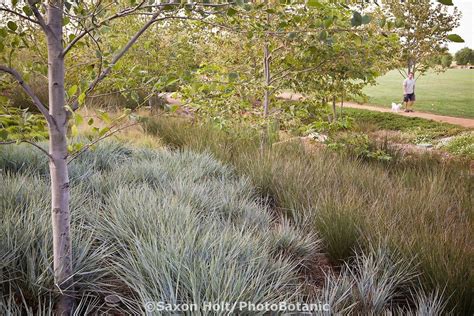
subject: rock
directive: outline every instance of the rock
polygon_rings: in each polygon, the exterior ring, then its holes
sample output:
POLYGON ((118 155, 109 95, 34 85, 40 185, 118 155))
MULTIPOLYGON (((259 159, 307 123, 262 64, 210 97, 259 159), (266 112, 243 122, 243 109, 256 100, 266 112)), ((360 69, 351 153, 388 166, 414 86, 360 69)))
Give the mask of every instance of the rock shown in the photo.
POLYGON ((436 148, 440 148, 445 146, 451 142, 451 141, 455 139, 455 136, 449 136, 451 137, 446 137, 438 140, 438 142, 436 146, 436 148))
POLYGON ((118 306, 121 302, 121 298, 117 295, 111 294, 113 295, 108 295, 104 297, 104 300, 108 306, 113 307, 114 307, 118 306))
POLYGON ((328 136, 326 135, 315 132, 313 132, 309 134, 308 137, 319 142, 325 143, 328 139, 328 136))
POLYGON ((428 143, 421 143, 416 145, 419 147, 424 148, 432 148, 433 146, 432 144, 428 143))

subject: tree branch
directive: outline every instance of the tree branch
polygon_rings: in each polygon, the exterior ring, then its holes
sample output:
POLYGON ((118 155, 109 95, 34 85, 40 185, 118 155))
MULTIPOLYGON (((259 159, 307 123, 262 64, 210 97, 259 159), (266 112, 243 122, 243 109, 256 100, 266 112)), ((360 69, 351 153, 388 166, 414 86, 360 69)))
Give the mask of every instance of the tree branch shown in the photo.
POLYGON ((397 69, 398 71, 403 78, 406 78, 408 76, 403 73, 402 72, 398 67, 397 69))
MULTIPOLYGON (((88 88, 85 92, 86 96, 94 89, 97 84, 107 76, 118 61, 130 48, 147 29, 154 23, 158 21, 166 19, 171 17, 167 17, 157 18, 161 12, 156 12, 148 22, 136 33, 122 49, 112 60, 108 67, 104 69, 96 79, 90 84, 88 88)), ((78 107, 78 100, 76 97, 71 108, 75 111, 78 107)))
POLYGON ((33 0, 29 0, 27 1, 29 6, 36 18, 39 25, 41 26, 45 33, 50 33, 50 31, 49 27, 46 23, 43 17, 35 5, 35 3, 33 0))
MULTIPOLYGON (((127 8, 111 16, 106 18, 95 25, 86 29, 71 41, 68 45, 64 50, 62 54, 63 57, 72 49, 74 45, 86 35, 90 32, 98 28, 115 19, 125 16, 132 15, 136 14, 149 15, 155 16, 156 13, 139 13, 143 10, 148 9, 160 9, 157 13, 161 12, 161 8, 168 6, 174 6, 179 7, 183 5, 182 3, 168 3, 148 5, 144 5, 146 1, 142 1, 142 2, 135 6, 136 7, 127 8)), ((229 6, 233 4, 233 1, 228 3, 217 4, 207 3, 193 3, 194 7, 200 5, 204 7, 222 8, 229 6)), ((185 18, 189 20, 202 20, 197 18, 185 17, 179 17, 181 18, 185 18)), ((213 24, 208 22, 208 24, 213 24)))
POLYGON ((14 141, 10 141, 0 142, 0 145, 6 145, 18 143, 27 143, 35 147, 41 151, 43 153, 48 156, 48 157, 51 161, 53 158, 45 149, 33 142, 28 140, 12 140, 14 141))
POLYGON ((16 70, 3 65, 0 65, 0 72, 3 72, 2 71, 11 75, 15 78, 22 87, 25 92, 29 95, 35 105, 45 118, 50 125, 55 123, 47 108, 45 107, 33 91, 29 85, 25 82, 21 76, 16 70))
POLYGON ((31 18, 13 10, 9 9, 5 7, 1 7, 3 8, 0 8, 0 11, 4 11, 10 13, 19 17, 23 19, 27 20, 31 22, 39 25, 39 22, 31 18))
POLYGON ((74 45, 86 35, 88 34, 95 29, 99 29, 98 28, 115 19, 118 18, 128 15, 138 10, 144 5, 145 1, 143 1, 140 3, 132 8, 128 8, 121 11, 105 19, 96 25, 92 27, 90 27, 86 29, 80 34, 72 40, 64 50, 63 49, 62 57, 64 57, 74 45))
POLYGON ((125 129, 136 125, 140 123, 136 122, 128 125, 126 125, 113 131, 109 131, 109 132, 90 143, 86 145, 72 156, 68 162, 68 164, 70 163, 79 156, 86 151, 92 146, 100 141, 113 135, 125 129))
POLYGON ((270 82, 271 83, 283 79, 289 75, 291 74, 294 75, 310 71, 319 69, 327 60, 324 60, 316 66, 299 70, 290 70, 278 77, 274 76, 270 82))

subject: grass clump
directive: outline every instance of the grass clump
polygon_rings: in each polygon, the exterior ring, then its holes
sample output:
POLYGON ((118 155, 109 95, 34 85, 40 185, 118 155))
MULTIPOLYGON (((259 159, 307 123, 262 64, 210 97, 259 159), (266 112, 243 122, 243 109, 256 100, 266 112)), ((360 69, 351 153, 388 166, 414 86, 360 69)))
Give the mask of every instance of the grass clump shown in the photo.
POLYGON ((474 132, 470 132, 472 133, 467 133, 456 137, 444 146, 441 148, 443 148, 450 153, 457 155, 464 156, 474 161, 474 132))
MULTIPOLYGON (((266 204, 256 198, 255 191, 248 178, 237 176, 233 170, 223 165, 207 154, 197 154, 189 151, 175 152, 134 149, 120 143, 106 142, 100 144, 96 149, 73 161, 70 167, 73 180, 71 187, 72 236, 77 306, 75 314, 145 314, 144 304, 149 301, 164 301, 168 303, 186 303, 250 301, 255 303, 293 301, 304 294, 300 271, 312 255, 318 252, 318 239, 301 233, 288 223, 281 229, 275 230, 275 218, 266 204), (120 298, 119 306, 108 306, 104 298, 112 294, 120 298)), ((50 213, 49 176, 42 165, 33 166, 37 162, 35 154, 23 155, 29 149, 33 154, 35 149, 19 145, 2 147, 0 168, 0 312, 8 314, 51 314, 55 300, 52 261, 50 213)))
POLYGON ((416 263, 421 286, 430 293, 443 288, 443 298, 448 301, 447 309, 455 308, 458 314, 470 314, 473 310, 474 274, 471 263, 473 259, 472 244, 470 233, 473 229, 471 181, 467 166, 463 164, 446 164, 425 155, 411 161, 395 160, 382 164, 322 150, 310 151, 297 143, 280 144, 272 149, 260 151, 258 141, 253 142, 250 136, 245 143, 237 135, 232 143, 232 133, 222 132, 211 127, 194 125, 168 118, 146 122, 148 130, 163 139, 169 139, 167 134, 172 131, 173 137, 179 139, 179 144, 170 142, 170 146, 212 153, 221 160, 232 165, 240 175, 248 177, 261 195, 270 201, 274 209, 291 219, 300 230, 317 233, 323 241, 323 248, 336 263, 350 260, 354 254, 360 253, 359 248, 365 249, 383 240, 394 253, 403 261, 416 263), (200 135, 213 135, 203 140, 200 135))
POLYGON ((375 315, 390 315, 394 314, 407 315, 438 315, 450 312, 446 307, 446 303, 439 291, 429 292, 422 289, 413 290, 414 284, 418 281, 415 269, 411 262, 402 260, 383 245, 380 245, 358 253, 350 264, 345 264, 339 273, 331 273, 326 276, 325 285, 318 295, 321 301, 329 302, 332 308, 332 312, 336 314, 375 315))

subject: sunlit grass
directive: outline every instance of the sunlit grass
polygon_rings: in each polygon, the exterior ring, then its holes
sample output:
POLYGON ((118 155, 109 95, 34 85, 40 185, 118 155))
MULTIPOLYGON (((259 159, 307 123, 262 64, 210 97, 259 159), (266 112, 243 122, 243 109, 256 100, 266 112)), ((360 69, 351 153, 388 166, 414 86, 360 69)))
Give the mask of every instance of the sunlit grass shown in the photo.
MULTIPOLYGON (((472 92, 474 81, 474 71, 467 69, 450 69, 443 73, 437 74, 430 72, 425 76, 419 77, 416 84, 416 96, 417 100, 415 106, 416 110, 451 116, 474 118, 474 96, 472 92)), ((403 97, 402 86, 403 78, 395 69, 377 80, 378 85, 366 87, 364 91, 369 97, 368 103, 390 108, 392 102, 400 103, 403 97)))

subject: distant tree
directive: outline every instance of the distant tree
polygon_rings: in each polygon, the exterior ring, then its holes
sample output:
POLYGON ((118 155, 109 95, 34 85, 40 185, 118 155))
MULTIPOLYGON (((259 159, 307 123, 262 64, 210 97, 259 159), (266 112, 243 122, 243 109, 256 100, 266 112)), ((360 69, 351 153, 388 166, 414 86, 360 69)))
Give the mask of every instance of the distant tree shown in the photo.
POLYGON ((459 25, 460 13, 455 7, 452 13, 448 12, 447 7, 453 5, 452 0, 438 0, 439 4, 433 4, 430 0, 412 1, 403 1, 383 0, 385 14, 389 17, 386 23, 392 23, 400 37, 402 48, 398 57, 398 62, 397 67, 402 75, 406 76, 410 71, 422 74, 435 65, 432 62, 435 56, 444 54, 445 50, 445 45, 448 41, 457 42, 464 42, 462 38, 458 35, 449 33, 459 25))
POLYGON ((441 64, 442 66, 447 68, 451 66, 453 59, 453 57, 449 52, 441 57, 441 64))
POLYGON ((469 64, 473 65, 474 63, 474 50, 471 49, 467 47, 466 47, 456 52, 455 57, 455 58, 457 65, 465 65, 469 64))

